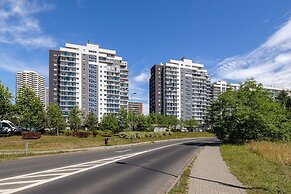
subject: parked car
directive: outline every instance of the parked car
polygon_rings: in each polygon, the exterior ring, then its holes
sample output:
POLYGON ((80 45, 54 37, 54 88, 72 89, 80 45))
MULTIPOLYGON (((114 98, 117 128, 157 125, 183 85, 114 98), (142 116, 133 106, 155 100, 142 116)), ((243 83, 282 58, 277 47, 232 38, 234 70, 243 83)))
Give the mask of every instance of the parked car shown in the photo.
POLYGON ((14 132, 11 132, 11 129, 2 125, 2 122, 0 122, 0 134, 11 134, 14 132))
POLYGON ((6 128, 7 132, 11 134, 13 133, 14 134, 20 134, 23 132, 21 131, 26 131, 26 130, 20 127, 18 127, 10 121, 8 120, 5 120, 1 121, 1 123, 2 127, 6 128))

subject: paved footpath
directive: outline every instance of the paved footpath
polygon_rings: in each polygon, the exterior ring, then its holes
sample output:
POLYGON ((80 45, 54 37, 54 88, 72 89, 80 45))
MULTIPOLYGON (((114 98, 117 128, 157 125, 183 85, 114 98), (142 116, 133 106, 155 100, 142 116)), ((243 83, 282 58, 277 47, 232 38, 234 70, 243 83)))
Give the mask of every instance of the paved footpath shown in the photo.
POLYGON ((220 151, 219 146, 205 146, 201 151, 195 161, 191 172, 189 182, 190 180, 189 187, 189 194, 246 194, 246 191, 242 185, 230 172, 227 166, 223 160, 220 151))

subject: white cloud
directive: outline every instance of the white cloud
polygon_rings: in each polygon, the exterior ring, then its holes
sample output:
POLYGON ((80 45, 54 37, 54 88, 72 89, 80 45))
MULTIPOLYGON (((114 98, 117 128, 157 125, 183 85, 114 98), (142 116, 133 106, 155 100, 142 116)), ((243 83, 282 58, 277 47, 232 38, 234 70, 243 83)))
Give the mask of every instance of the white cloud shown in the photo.
POLYGON ((34 14, 51 9, 53 6, 46 4, 42 1, 30 0, 0 0, 0 43, 13 44, 18 44, 22 46, 37 47, 53 47, 56 45, 56 41, 51 37, 43 32, 38 19, 34 15, 34 14))
POLYGON ((25 63, 24 63, 20 60, 16 59, 13 56, 5 54, 0 54, 0 69, 7 72, 14 73, 19 72, 17 71, 32 70, 37 72, 41 75, 48 77, 48 68, 46 65, 42 65, 34 62, 30 62, 29 65, 25 63))
POLYGON ((148 71, 143 71, 145 72, 142 72, 138 75, 134 77, 134 80, 137 82, 148 82, 148 81, 150 77, 150 75, 148 71))
POLYGON ((280 87, 291 88, 291 19, 285 23, 272 35, 261 46, 246 54, 227 58, 218 64, 217 70, 216 74, 215 79, 221 79, 242 81, 248 78, 252 77, 263 84, 276 86, 280 87))

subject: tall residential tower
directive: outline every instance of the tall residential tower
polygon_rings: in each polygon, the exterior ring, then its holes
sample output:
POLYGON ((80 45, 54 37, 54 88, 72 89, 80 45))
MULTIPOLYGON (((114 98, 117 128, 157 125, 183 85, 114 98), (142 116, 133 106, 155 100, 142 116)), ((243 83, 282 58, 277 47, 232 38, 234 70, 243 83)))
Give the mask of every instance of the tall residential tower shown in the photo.
POLYGON ((45 105, 45 80, 44 76, 39 75, 38 72, 25 70, 25 71, 16 73, 16 97, 19 92, 20 92, 21 88, 25 85, 31 88, 40 99, 43 104, 45 105))
POLYGON ((210 104, 210 81, 207 72, 202 64, 194 63, 188 59, 183 58, 180 60, 171 60, 165 64, 155 65, 151 68, 150 89, 150 113, 154 113, 168 115, 173 115, 184 120, 195 119, 201 124, 203 124, 206 116, 206 111, 210 104))
POLYGON ((92 112, 101 120, 104 115, 108 113, 118 113, 121 107, 128 108, 128 73, 127 62, 123 61, 122 57, 117 56, 115 51, 101 48, 96 44, 86 44, 86 46, 67 43, 65 47, 58 50, 49 50, 49 99, 50 103, 57 103, 62 111, 64 116, 68 117, 69 112, 75 105, 86 114, 92 112))

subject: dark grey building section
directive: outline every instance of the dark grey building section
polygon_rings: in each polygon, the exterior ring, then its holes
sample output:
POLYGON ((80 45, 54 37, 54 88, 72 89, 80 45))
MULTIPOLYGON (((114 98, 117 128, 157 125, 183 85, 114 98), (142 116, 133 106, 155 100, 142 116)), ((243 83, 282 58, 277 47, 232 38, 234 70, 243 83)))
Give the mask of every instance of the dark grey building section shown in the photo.
POLYGON ((54 103, 58 104, 58 79, 60 64, 60 51, 53 50, 49 50, 49 104, 54 103))
POLYGON ((164 73, 163 74, 164 68, 164 66, 162 65, 154 65, 151 69, 151 74, 149 87, 150 93, 149 91, 150 96, 148 97, 150 97, 149 102, 150 100, 150 113, 163 114, 164 114, 164 109, 163 104, 164 106, 163 99, 164 81, 163 77, 164 73))
POLYGON ((181 118, 184 120, 192 119, 192 103, 193 105, 192 94, 193 91, 192 86, 192 70, 188 69, 183 69, 182 67, 181 72, 181 118))
POLYGON ((89 60, 88 55, 84 54, 82 54, 82 59, 81 57, 82 65, 82 73, 81 77, 82 89, 82 111, 86 113, 85 114, 86 116, 89 112, 89 86, 88 82, 89 78, 89 60))

